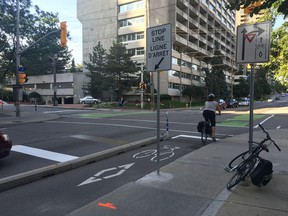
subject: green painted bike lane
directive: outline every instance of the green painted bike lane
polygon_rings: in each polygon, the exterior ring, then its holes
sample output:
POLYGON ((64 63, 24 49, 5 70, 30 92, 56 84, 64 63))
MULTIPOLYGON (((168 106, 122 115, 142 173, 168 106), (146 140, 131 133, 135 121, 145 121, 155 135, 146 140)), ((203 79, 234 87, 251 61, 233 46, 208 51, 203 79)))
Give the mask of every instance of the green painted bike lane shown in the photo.
MULTIPOLYGON (((220 126, 234 126, 243 127, 248 125, 249 123, 249 114, 240 114, 242 115, 238 115, 231 118, 226 119, 222 122, 217 122, 217 125, 220 126)), ((258 119, 260 119, 266 116, 264 115, 253 115, 253 118, 257 120, 258 119)))
POLYGON ((107 113, 91 113, 77 114, 77 117, 84 118, 106 118, 118 116, 136 115, 143 114, 151 114, 151 112, 142 112, 144 111, 138 112, 125 112, 127 111, 123 112, 107 113))

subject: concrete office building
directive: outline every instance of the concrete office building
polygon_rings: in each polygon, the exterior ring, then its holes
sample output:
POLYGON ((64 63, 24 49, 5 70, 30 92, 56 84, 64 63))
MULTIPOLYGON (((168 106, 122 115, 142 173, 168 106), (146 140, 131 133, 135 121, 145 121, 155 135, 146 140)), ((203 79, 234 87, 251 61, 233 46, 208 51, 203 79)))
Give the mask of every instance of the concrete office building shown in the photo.
MULTIPOLYGON (((146 28, 168 23, 172 23, 172 69, 166 72, 160 73, 161 85, 160 93, 170 95, 177 99, 181 99, 181 91, 188 86, 205 86, 205 74, 200 68, 208 66, 202 61, 204 57, 213 56, 214 51, 218 48, 221 52, 224 58, 224 64, 229 67, 225 72, 226 80, 229 85, 233 85, 233 73, 237 68, 234 63, 235 53, 235 11, 225 10, 226 0, 104 0, 77 0, 77 16, 82 24, 83 38, 83 60, 88 62, 88 55, 92 52, 92 48, 100 41, 107 51, 111 46, 113 41, 118 37, 125 44, 128 51, 133 54, 133 58, 140 66, 145 64, 146 28)), ((156 84, 156 74, 153 79, 153 83, 156 84)))

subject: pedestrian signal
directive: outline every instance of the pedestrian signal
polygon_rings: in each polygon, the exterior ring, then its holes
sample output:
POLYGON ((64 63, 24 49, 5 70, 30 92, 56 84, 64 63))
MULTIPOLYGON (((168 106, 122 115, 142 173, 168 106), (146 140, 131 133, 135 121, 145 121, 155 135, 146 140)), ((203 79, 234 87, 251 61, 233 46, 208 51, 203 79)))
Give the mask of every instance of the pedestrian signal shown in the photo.
POLYGON ((22 72, 18 73, 18 80, 19 84, 23 84, 27 82, 28 80, 28 75, 24 73, 20 73, 22 72))

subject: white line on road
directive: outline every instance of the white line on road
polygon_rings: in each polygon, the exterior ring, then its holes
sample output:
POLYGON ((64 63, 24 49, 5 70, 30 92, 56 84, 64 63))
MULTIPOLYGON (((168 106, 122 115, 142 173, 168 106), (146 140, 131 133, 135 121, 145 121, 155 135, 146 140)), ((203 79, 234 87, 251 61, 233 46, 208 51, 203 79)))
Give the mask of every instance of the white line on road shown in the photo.
MULTIPOLYGON (((52 111, 44 111, 43 113, 47 114, 52 113, 56 113, 69 112, 73 112, 76 110, 55 110, 57 111, 54 110, 52 111)), ((79 111, 81 110, 77 110, 77 112, 79 111)))
MULTIPOLYGON (((273 117, 275 116, 273 115, 272 115, 268 117, 261 122, 260 121, 261 126, 263 124, 268 120, 273 117)), ((254 128, 258 128, 259 126, 260 125, 256 125, 255 127, 254 125, 254 128)))
MULTIPOLYGON (((137 129, 143 129, 152 130, 156 130, 156 127, 148 127, 142 126, 130 125, 118 124, 106 123, 100 122, 102 123, 90 122, 76 122, 52 121, 44 121, 48 123, 66 124, 71 124, 88 125, 94 125, 107 126, 124 127, 132 128, 137 129)), ((189 131, 179 130, 169 129, 169 132, 187 133, 194 134, 199 134, 199 132, 197 131, 189 131)), ((219 134, 217 135, 228 136, 232 136, 229 134, 219 134)), ((166 128, 162 128, 159 130, 163 131, 166 131, 166 128)))
POLYGON ((15 145, 12 147, 12 151, 13 151, 30 155, 35 156, 41 158, 47 159, 59 162, 64 162, 69 161, 75 159, 79 158, 78 157, 64 154, 54 152, 40 149, 35 148, 21 145, 15 145))
MULTIPOLYGON (((197 139, 201 139, 201 137, 199 136, 183 135, 179 135, 177 136, 171 137, 171 139, 182 138, 180 137, 188 138, 197 139)), ((213 139, 209 137, 206 139, 208 139, 212 140, 213 139)), ((218 140, 220 139, 215 139, 218 140)))

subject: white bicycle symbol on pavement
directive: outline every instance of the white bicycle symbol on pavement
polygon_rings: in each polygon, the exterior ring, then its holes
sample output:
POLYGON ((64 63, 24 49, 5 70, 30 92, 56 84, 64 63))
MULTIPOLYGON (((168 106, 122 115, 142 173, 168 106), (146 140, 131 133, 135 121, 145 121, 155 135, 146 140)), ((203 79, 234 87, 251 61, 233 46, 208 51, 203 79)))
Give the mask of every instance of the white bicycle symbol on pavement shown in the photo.
MULTIPOLYGON (((180 147, 170 147, 169 145, 165 145, 160 149, 159 160, 160 161, 162 161, 170 158, 174 156, 175 152, 173 151, 176 149, 180 149, 180 147)), ((151 161, 156 162, 157 162, 157 150, 155 149, 150 149, 139 152, 133 155, 133 158, 140 159, 138 158, 143 158, 152 156, 151 161)))

